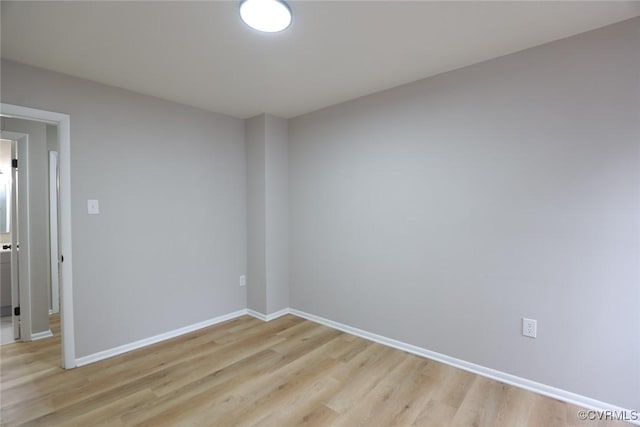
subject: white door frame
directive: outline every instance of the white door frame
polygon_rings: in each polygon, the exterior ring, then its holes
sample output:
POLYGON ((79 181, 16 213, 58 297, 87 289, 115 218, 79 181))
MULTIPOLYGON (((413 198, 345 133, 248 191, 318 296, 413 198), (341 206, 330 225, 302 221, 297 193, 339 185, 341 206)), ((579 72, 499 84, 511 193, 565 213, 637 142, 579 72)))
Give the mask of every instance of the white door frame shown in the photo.
MULTIPOLYGON (((12 310, 17 306, 20 306, 19 335, 21 341, 30 341, 32 336, 31 321, 31 285, 30 281, 31 261, 29 178, 29 138, 28 134, 6 131, 0 132, 4 139, 12 140, 12 159, 17 158, 19 163, 17 173, 17 184, 12 192, 12 199, 18 200, 18 204, 12 203, 11 242, 12 246, 11 263, 12 310), (18 255, 18 243, 21 247, 18 255)), ((17 316, 12 312, 12 317, 14 325, 14 339, 15 335, 17 316)), ((14 176, 14 170, 12 166, 12 179, 14 176)))
POLYGON ((37 121, 57 125, 58 132, 59 152, 58 158, 59 164, 59 194, 60 226, 59 233, 61 256, 65 260, 61 262, 60 305, 62 357, 62 367, 68 369, 76 367, 75 352, 74 320, 72 274, 71 206, 70 163, 70 115, 9 104, 0 103, 0 115, 10 117, 37 121))

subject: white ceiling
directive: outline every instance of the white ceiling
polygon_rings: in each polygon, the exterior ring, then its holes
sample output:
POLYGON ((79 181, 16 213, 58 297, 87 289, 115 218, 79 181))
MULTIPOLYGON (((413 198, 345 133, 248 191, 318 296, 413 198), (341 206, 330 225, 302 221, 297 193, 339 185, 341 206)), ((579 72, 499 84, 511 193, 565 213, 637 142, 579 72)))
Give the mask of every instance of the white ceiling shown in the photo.
POLYGON ((590 1, 484 2, 382 1, 289 1, 294 17, 293 25, 283 33, 265 34, 249 29, 239 20, 238 1, 90 2, 16 2, 3 0, 1 8, 2 57, 154 96, 242 118, 246 118, 265 112, 288 118, 377 91, 572 35, 640 15, 640 2, 590 1))

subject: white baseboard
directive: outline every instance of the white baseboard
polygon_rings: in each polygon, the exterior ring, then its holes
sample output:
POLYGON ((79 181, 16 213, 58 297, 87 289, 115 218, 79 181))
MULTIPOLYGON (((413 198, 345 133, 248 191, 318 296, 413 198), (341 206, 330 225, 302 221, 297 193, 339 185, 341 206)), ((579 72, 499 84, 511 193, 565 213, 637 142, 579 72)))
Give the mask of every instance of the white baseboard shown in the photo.
POLYGON ((280 310, 271 314, 266 315, 264 314, 251 309, 247 309, 247 314, 258 319, 262 320, 267 322, 275 319, 290 313, 290 309, 289 308, 285 308, 285 309, 280 310))
POLYGON ((54 335, 50 329, 49 330, 32 334, 31 335, 31 341, 34 341, 51 337, 54 335))
POLYGON ((229 320, 242 316, 247 314, 247 310, 243 309, 231 313, 190 325, 167 332, 151 337, 120 346, 92 354, 84 357, 76 358, 76 366, 78 367, 92 363, 128 352, 137 349, 188 333, 229 320))
MULTIPOLYGON (((598 411, 613 411, 619 413, 633 414, 637 412, 561 389, 472 363, 419 347, 343 324, 295 309, 288 309, 289 313, 344 332, 413 354, 430 359, 517 387, 524 389, 581 407, 598 411)), ((640 425, 640 420, 628 420, 633 424, 640 425)))

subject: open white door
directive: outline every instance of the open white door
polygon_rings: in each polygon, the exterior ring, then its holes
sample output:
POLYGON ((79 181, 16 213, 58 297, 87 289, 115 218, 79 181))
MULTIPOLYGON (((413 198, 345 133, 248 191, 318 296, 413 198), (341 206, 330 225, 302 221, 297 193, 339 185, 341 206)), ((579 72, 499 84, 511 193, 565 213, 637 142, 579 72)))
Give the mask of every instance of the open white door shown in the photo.
POLYGON ((17 159, 18 153, 16 140, 11 142, 11 156, 12 160, 11 175, 11 199, 10 203, 11 247, 11 288, 12 310, 13 334, 16 341, 20 340, 21 336, 20 331, 20 302, 19 295, 18 240, 18 211, 17 186, 18 188, 17 159))
POLYGON ((28 135, 14 132, 2 131, 1 137, 12 141, 11 196, 10 224, 11 232, 11 277, 12 299, 12 314, 14 337, 17 340, 27 341, 31 340, 30 293, 30 257, 29 246, 30 242, 29 217, 28 161, 29 157, 28 140, 28 135))
POLYGON ((58 228, 58 153, 54 151, 49 151, 49 211, 50 233, 50 268, 51 290, 50 313, 59 313, 59 257, 58 228))

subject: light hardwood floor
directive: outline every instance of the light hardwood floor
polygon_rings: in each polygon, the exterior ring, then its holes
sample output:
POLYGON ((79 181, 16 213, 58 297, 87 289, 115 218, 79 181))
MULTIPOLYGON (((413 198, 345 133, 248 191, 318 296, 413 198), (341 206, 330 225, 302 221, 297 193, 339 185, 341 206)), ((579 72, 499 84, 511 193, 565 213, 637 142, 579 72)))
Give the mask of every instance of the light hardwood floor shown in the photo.
POLYGON ((325 327, 303 319, 288 315, 267 323, 246 316, 84 367, 66 371, 60 369, 59 319, 52 318, 53 338, 31 343, 15 343, 0 347, 0 379, 2 425, 83 426, 113 425, 174 426, 392 426, 587 426, 610 425, 615 423, 580 422, 576 416, 579 408, 325 327))

